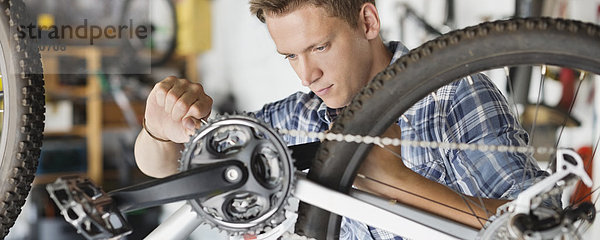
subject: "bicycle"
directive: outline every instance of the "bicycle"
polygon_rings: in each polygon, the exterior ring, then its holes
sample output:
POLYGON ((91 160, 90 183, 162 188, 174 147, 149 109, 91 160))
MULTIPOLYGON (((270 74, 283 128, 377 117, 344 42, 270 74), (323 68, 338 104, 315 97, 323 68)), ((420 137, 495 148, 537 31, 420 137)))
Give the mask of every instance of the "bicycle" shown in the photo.
MULTIPOLYGON (((50 185, 50 192, 68 220, 86 222, 79 230, 89 234, 110 234, 118 236, 129 232, 127 225, 116 206, 131 209, 177 200, 205 198, 218 189, 234 191, 256 173, 263 178, 253 177, 254 187, 274 196, 272 205, 259 195, 234 198, 225 212, 211 212, 209 202, 192 200, 152 234, 148 238, 162 237, 182 238, 203 221, 240 236, 248 232, 266 238, 283 234, 296 218, 293 211, 286 211, 287 197, 291 195, 314 206, 301 206, 297 218, 298 234, 321 239, 339 236, 339 217, 332 213, 319 210, 315 206, 358 219, 373 226, 380 227, 404 236, 426 234, 435 238, 476 238, 479 231, 399 204, 390 205, 388 201, 351 188, 357 169, 372 145, 357 143, 400 143, 376 137, 365 137, 358 141, 356 136, 378 136, 414 103, 434 90, 454 80, 494 67, 521 64, 551 64, 584 70, 588 73, 600 74, 599 47, 600 30, 597 26, 574 21, 546 19, 518 19, 489 23, 449 33, 412 51, 375 78, 353 101, 328 133, 303 133, 283 131, 284 134, 303 134, 324 140, 308 175, 294 174, 292 157, 277 132, 247 117, 226 117, 205 126, 189 143, 182 159, 182 173, 144 185, 114 192, 112 196, 127 196, 115 201, 85 180, 65 178, 62 185, 50 185), (195 144, 207 139, 213 141, 217 136, 219 140, 211 149, 218 149, 207 156, 218 159, 220 153, 245 153, 247 166, 257 167, 248 169, 239 161, 226 161, 204 166, 201 158, 197 167, 192 157, 204 152, 195 144), (140 194, 147 188, 151 192, 161 186, 187 186, 175 183, 194 180, 207 180, 207 176, 217 176, 212 186, 193 186, 183 189, 172 188, 175 194, 161 199, 144 199, 140 194), (240 139, 266 146, 259 156, 239 145, 240 139), (333 206, 322 196, 328 196, 348 203, 333 206), (384 116, 375 125, 371 124, 371 116, 384 116), (386 95, 391 93, 397 99, 406 100, 396 104, 386 95), (226 222, 232 217, 221 213, 234 214, 233 222, 226 222), (79 196, 82 202, 70 201, 79 196), (399 212, 408 211, 410 216, 399 212)), ((4 102, 2 141, 3 152, 2 175, 5 179, 1 189, 2 227, 6 233, 23 202, 35 169, 35 160, 41 138, 43 115, 43 92, 41 75, 31 74, 42 71, 34 58, 38 55, 30 48, 15 47, 1 53, 12 57, 12 61, 5 61, 2 73, 24 73, 12 78, 10 74, 2 81, 4 102), (17 102, 20 89, 26 97, 17 102), (19 49, 28 49, 24 55, 19 49), (25 81, 17 81, 17 76, 25 81)), ((595 205, 568 208, 544 229, 534 228, 536 220, 528 209, 510 205, 479 234, 502 233, 520 236, 536 236, 549 237, 559 233, 577 236, 581 223, 592 223, 596 212, 595 205)), ((542 184, 544 189, 532 195, 547 197, 542 193, 554 193, 556 183, 571 173, 587 181, 586 175, 581 173, 583 163, 581 159, 568 151, 558 150, 558 171, 542 184)), ((427 143, 402 143, 434 148, 469 148, 474 145, 427 143)), ((542 148, 509 148, 495 147, 496 151, 541 151, 542 148)), ((17 1, 4 1, 3 9, 17 9, 23 5, 17 1)), ((2 33, 9 33, 9 19, 6 15, 2 17, 2 33)), ((1 34, 0 43, 5 46, 9 45, 9 34, 1 34)), ((476 150, 490 151, 490 145, 475 146, 476 150)), ((544 153, 554 153, 556 147, 543 148, 544 153)), ((223 198, 215 200, 215 206, 225 202, 223 198)), ((518 202, 530 202, 531 197, 518 202)), ((8 11, 14 19, 15 11, 8 11)))
MULTIPOLYGON (((540 77, 544 82, 547 65, 558 65, 580 70, 580 84, 589 74, 600 74, 600 28, 595 25, 569 20, 541 18, 507 20, 487 23, 446 34, 415 49, 394 63, 369 83, 344 111, 328 133, 312 133, 270 128, 250 117, 240 116, 225 116, 206 125, 191 138, 182 154, 181 173, 141 185, 123 189, 107 194, 87 180, 65 178, 48 187, 49 192, 67 219, 89 238, 121 236, 130 231, 121 212, 186 199, 192 199, 150 235, 148 239, 183 239, 201 223, 206 223, 239 238, 275 239, 295 224, 297 234, 320 239, 333 239, 339 236, 340 214, 402 236, 417 238, 452 239, 458 238, 475 239, 533 238, 552 239, 557 236, 578 237, 593 224, 596 212, 596 201, 582 204, 576 200, 575 204, 554 212, 539 203, 551 199, 569 185, 573 185, 580 179, 590 187, 592 182, 584 168, 593 157, 585 162, 571 150, 561 149, 560 137, 553 146, 541 147, 492 146, 484 144, 461 144, 378 137, 407 110, 423 97, 436 97, 436 89, 463 77, 472 80, 471 75, 491 68, 527 64, 542 65, 540 77), (479 230, 397 203, 351 188, 355 177, 366 178, 356 171, 374 144, 411 146, 432 149, 468 150, 526 154, 541 153, 556 156, 556 169, 553 174, 520 193, 516 200, 502 207, 490 222, 479 230), (296 163, 278 133, 324 140, 313 162, 307 163, 312 156, 298 156, 301 151, 315 148, 315 144, 292 147, 295 151, 296 163), (287 206, 290 195, 307 204, 301 204, 297 214, 287 206), (299 170, 311 165, 308 175, 294 172, 294 164, 299 170), (211 182, 206 185, 196 186, 197 182, 211 182), (383 116, 373 123, 372 116, 383 116)), ((599 190, 595 184, 591 194, 599 190)), ((592 132, 592 142, 598 143, 592 132)), ((474 207, 477 202, 467 202, 474 207)))

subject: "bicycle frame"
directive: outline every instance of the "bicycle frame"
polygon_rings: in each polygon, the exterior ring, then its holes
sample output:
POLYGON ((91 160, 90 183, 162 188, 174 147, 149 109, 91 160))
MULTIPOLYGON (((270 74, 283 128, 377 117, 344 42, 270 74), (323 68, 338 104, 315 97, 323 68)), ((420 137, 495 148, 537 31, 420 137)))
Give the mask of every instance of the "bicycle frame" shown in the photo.
MULTIPOLYGON (((478 230, 435 215, 427 212, 415 209, 400 203, 393 203, 355 189, 348 195, 331 190, 309 180, 300 171, 296 175, 296 187, 292 195, 299 200, 349 218, 359 219, 366 224, 375 227, 385 229, 395 234, 416 239, 473 239, 477 236, 478 230), (371 203, 377 203, 387 208, 380 208, 371 203)), ((145 239, 186 239, 203 221, 187 202, 173 214, 149 235, 145 239)), ((272 235, 264 236, 259 235, 256 239, 276 239, 272 235)))
MULTIPOLYGON (((123 212, 204 196, 217 190, 222 191, 239 188, 247 181, 247 173, 241 171, 242 163, 235 161, 225 161, 195 168, 164 178, 117 190, 107 194, 89 180, 81 177, 71 177, 59 178, 55 183, 47 185, 47 190, 67 221, 77 228, 80 233, 90 239, 101 239, 127 235, 132 230, 122 216, 123 212), (222 173, 233 168, 240 169, 241 177, 227 180, 222 173), (211 183, 198 186, 194 183, 211 183)), ((474 239, 488 233, 418 209, 354 189, 347 194, 332 190, 309 180, 302 171, 295 173, 295 187, 291 193, 293 197, 287 200, 289 205, 284 208, 286 218, 282 223, 258 236, 235 235, 232 239, 275 239, 292 230, 297 218, 294 200, 298 200, 338 215, 357 220, 372 227, 386 230, 397 235, 414 239, 474 239)), ((591 186, 592 181, 585 171, 583 161, 573 150, 560 149, 556 151, 558 171, 519 194, 516 199, 498 208, 498 213, 505 217, 524 216, 542 204, 535 199, 551 190, 560 182, 564 185, 570 185, 581 179, 586 185, 591 186)), ((186 239, 201 224, 205 221, 189 201, 150 234, 146 239, 186 239)), ((310 149, 315 144, 302 146, 310 149)), ((573 223, 578 218, 569 218, 573 223)), ((338 227, 329 223, 327 227, 338 227)), ((498 224, 507 224, 502 221, 498 224)), ((518 223, 513 225, 521 227, 518 223)))
MULTIPOLYGON (((304 173, 296 172, 296 187, 292 195, 299 200, 342 216, 358 220, 370 226, 383 229, 400 236, 408 237, 412 239, 474 239, 478 236, 479 230, 412 207, 401 203, 392 202, 355 189, 351 190, 349 194, 345 194, 331 190, 307 179, 304 173)), ((558 171, 520 194, 517 199, 498 209, 502 210, 512 208, 518 212, 523 205, 529 206, 531 199, 537 195, 547 191, 559 181, 564 180, 570 175, 578 176, 587 185, 591 185, 591 180, 583 168, 583 161, 574 151, 562 149, 557 152, 559 166, 564 166, 564 169, 558 171), (570 156, 574 161, 564 161, 565 156, 570 156)), ((186 239, 203 221, 192 208, 187 202, 150 234, 145 239, 186 239)), ((291 229, 296 216, 291 216, 292 224, 287 221, 266 235, 260 235, 255 239, 276 239, 282 233, 291 229)))
MULTIPOLYGON (((476 239, 479 230, 427 212, 412 207, 401 203, 392 202, 355 189, 351 190, 349 194, 345 194, 331 190, 307 179, 304 173, 296 172, 296 187, 292 195, 299 200, 342 216, 358 220, 370 226, 383 229, 400 236, 408 237, 412 239, 476 239)), ((520 194, 516 200, 507 204, 506 208, 512 207, 519 208, 524 204, 528 205, 533 197, 546 191, 559 181, 563 180, 570 174, 577 176, 590 186, 592 181, 583 169, 583 163, 581 159, 574 151, 561 149, 557 152, 558 164, 567 168, 553 174, 520 194), (575 159, 575 163, 564 161, 565 156, 569 156, 575 159)), ((192 208, 187 202, 150 234, 146 239, 170 239, 174 240, 185 239, 202 223, 202 219, 192 208)), ((278 227, 265 235, 260 235, 255 238, 267 240, 276 239, 284 232, 290 230, 297 216, 287 212, 288 220, 278 227)), ((244 239, 242 235, 233 239, 244 239)))

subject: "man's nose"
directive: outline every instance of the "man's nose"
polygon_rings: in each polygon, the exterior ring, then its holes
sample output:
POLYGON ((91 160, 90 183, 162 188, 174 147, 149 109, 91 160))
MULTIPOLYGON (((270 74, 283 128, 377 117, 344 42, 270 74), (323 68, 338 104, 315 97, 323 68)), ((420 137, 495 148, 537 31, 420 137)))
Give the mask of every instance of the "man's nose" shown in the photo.
POLYGON ((323 73, 317 65, 313 62, 312 62, 308 59, 305 59, 301 60, 299 72, 299 76, 302 82, 302 85, 308 87, 309 85, 322 77, 323 73))

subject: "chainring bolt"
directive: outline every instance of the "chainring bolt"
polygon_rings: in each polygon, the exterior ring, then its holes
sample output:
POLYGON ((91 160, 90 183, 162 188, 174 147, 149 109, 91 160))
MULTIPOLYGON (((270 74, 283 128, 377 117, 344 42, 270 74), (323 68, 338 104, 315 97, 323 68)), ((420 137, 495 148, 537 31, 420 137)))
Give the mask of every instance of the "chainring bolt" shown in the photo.
POLYGON ((225 174, 225 179, 230 182, 236 182, 240 180, 241 176, 241 174, 239 168, 235 167, 231 167, 231 168, 226 169, 225 174))

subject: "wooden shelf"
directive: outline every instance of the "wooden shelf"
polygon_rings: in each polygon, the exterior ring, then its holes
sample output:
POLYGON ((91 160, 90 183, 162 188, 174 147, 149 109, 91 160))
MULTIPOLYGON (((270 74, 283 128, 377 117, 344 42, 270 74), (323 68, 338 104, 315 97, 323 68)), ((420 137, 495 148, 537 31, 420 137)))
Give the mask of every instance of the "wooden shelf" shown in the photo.
MULTIPOLYGON (((72 135, 86 137, 87 153, 87 176, 97 183, 102 183, 103 170, 102 153, 102 101, 100 81, 97 73, 101 71, 102 54, 111 52, 97 47, 87 46, 83 47, 79 46, 68 46, 66 51, 56 52, 41 52, 42 56, 42 62, 45 74, 45 89, 49 96, 56 95, 79 98, 84 98, 86 102, 86 121, 85 125, 79 126, 74 126, 70 131, 60 132, 45 132, 44 134, 48 136, 57 136, 72 135), (64 56, 81 58, 85 62, 86 66, 87 78, 84 86, 68 86, 60 84, 59 58, 64 56)), ((35 179, 43 179, 36 182, 42 182, 46 179, 57 178, 52 174, 48 175, 42 174, 35 179)))
POLYGON ((86 137, 87 131, 87 126, 83 125, 77 125, 79 126, 74 126, 68 131, 48 131, 44 132, 44 136, 54 137, 55 136, 60 136, 71 135, 75 136, 86 137))
MULTIPOLYGON (((69 86, 65 85, 59 86, 48 86, 48 84, 46 84, 46 88, 49 89, 53 89, 47 94, 52 96, 67 97, 83 98, 87 97, 87 87, 83 86, 69 86)), ((46 78, 46 82, 48 82, 48 78, 53 78, 47 75, 46 78)), ((54 82, 51 79, 50 82, 54 82)))

